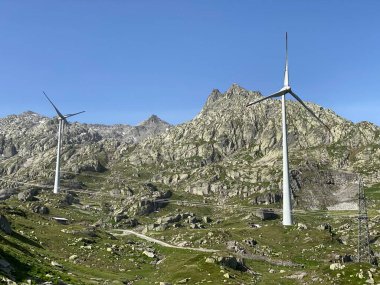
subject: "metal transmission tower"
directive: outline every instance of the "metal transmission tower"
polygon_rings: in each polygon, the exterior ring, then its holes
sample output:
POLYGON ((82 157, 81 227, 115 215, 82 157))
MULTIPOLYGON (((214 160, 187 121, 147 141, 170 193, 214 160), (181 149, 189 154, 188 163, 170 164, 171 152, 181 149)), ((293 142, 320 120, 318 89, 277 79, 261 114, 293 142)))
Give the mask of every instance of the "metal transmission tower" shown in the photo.
POLYGON ((365 262, 372 263, 371 256, 371 252, 369 242, 368 216, 367 213, 367 205, 365 195, 363 188, 363 184, 361 179, 359 176, 358 187, 359 196, 358 205, 359 210, 358 215, 358 249, 357 262, 365 262))

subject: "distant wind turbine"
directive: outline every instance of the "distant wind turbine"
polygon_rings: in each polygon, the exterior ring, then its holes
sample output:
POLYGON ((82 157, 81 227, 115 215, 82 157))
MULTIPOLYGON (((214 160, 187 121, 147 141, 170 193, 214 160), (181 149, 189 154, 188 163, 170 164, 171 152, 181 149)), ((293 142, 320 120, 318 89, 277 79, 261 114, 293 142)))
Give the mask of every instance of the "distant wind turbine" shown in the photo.
POLYGON ((288 38, 286 32, 286 58, 284 78, 284 86, 277 92, 268 96, 247 104, 247 107, 258 103, 267 99, 281 96, 282 102, 282 122, 283 144, 283 225, 292 225, 291 204, 291 198, 289 186, 289 171, 288 156, 287 135, 286 114, 285 95, 288 93, 292 95, 314 118, 329 130, 329 127, 325 124, 315 114, 292 90, 289 84, 288 61, 288 38))
POLYGON ((78 112, 78 113, 63 115, 53 103, 43 90, 43 93, 47 99, 51 104, 55 110, 56 111, 59 123, 58 130, 58 139, 57 150, 56 169, 55 176, 54 191, 53 191, 56 195, 60 190, 60 156, 62 140, 62 136, 64 128, 64 124, 68 124, 67 118, 77 115, 81 113, 86 112, 84 111, 78 112))

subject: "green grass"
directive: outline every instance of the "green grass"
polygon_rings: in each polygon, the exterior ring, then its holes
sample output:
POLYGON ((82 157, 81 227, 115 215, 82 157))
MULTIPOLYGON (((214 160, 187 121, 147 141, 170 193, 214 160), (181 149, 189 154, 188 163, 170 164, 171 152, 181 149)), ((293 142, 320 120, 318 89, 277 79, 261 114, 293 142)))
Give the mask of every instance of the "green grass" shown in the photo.
MULTIPOLYGON (((192 229, 184 222, 181 227, 158 232, 152 230, 148 235, 172 244, 184 241, 191 242, 193 247, 201 247, 221 250, 216 255, 226 256, 235 254, 227 249, 227 241, 235 241, 249 253, 260 256, 264 253, 267 260, 261 260, 245 258, 243 263, 256 274, 222 267, 218 264, 206 263, 206 258, 215 254, 180 249, 166 248, 132 236, 119 237, 115 240, 108 232, 108 228, 91 228, 93 224, 100 219, 109 219, 108 214, 89 209, 81 209, 80 205, 60 207, 57 201, 60 196, 43 192, 39 197, 50 209, 50 214, 46 216, 32 213, 31 209, 34 202, 20 203, 15 197, 0 204, 0 210, 12 223, 14 234, 10 236, 0 233, 0 255, 12 264, 18 282, 33 276, 49 281, 45 274, 52 274, 55 281, 59 278, 71 284, 91 284, 97 278, 103 282, 114 282, 118 285, 127 280, 134 281, 134 284, 152 284, 163 281, 175 283, 186 278, 190 278, 186 284, 295 284, 306 282, 313 284, 360 284, 365 282, 357 276, 361 267, 367 280, 369 265, 353 263, 348 263, 343 270, 331 271, 329 261, 333 254, 348 254, 355 255, 356 243, 356 212, 296 211, 294 216, 296 223, 304 223, 308 228, 300 231, 297 226, 283 227, 280 219, 269 221, 263 221, 251 215, 256 210, 237 198, 230 199, 227 205, 216 205, 212 197, 207 198, 174 191, 171 200, 188 201, 198 204, 184 204, 170 203, 156 212, 137 218, 142 225, 153 223, 160 217, 192 211, 197 217, 209 216, 213 219, 212 223, 204 224, 205 229, 192 229), (161 261, 159 265, 151 264, 152 260, 141 252, 148 247, 154 249, 161 261), (347 231, 348 245, 342 244, 338 240, 343 234, 339 227, 347 223, 352 227, 347 231), (67 225, 61 225, 50 219, 53 216, 66 217, 71 222, 67 225), (317 230, 318 224, 329 223, 333 228, 332 232, 317 230), (78 242, 79 238, 92 240, 92 250, 84 248, 85 242, 78 242), (307 275, 300 281, 288 277, 304 271, 307 275), (247 239, 255 239, 258 244, 253 249, 243 242, 247 239), (275 265, 279 261, 288 261, 304 267, 275 265), (63 269, 51 266, 51 261, 55 261, 63 265, 63 269), (75 254, 79 256, 76 262, 70 261, 69 257, 75 254), (259 224, 262 228, 250 228, 249 223, 259 224), (234 277, 227 279, 223 276, 227 272, 234 277), (106 251, 113 246, 117 249, 113 252, 106 251), (235 207, 229 204, 241 205, 235 207)), ((379 198, 379 184, 365 190, 368 198, 372 201, 379 198)), ((85 181, 90 185, 104 182, 109 174, 105 173, 85 181)), ((94 201, 91 196, 79 194, 82 204, 100 205, 99 201, 94 201)), ((118 207, 122 205, 122 200, 109 198, 105 200, 118 207)), ((369 211, 370 220, 378 213, 375 208, 369 211)), ((375 224, 371 231, 375 232, 380 230, 379 225, 375 224)), ((374 276, 376 282, 380 280, 379 275, 375 271, 374 276)), ((378 249, 377 245, 373 244, 374 251, 378 249)))

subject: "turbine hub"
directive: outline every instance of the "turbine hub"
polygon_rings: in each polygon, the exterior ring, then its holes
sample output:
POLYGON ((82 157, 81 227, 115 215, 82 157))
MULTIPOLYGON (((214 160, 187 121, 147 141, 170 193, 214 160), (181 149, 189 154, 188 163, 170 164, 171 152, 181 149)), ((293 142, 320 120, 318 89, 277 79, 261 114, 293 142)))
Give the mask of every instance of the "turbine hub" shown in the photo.
POLYGON ((282 87, 280 91, 287 91, 287 92, 291 91, 291 87, 289 86, 286 86, 282 87))

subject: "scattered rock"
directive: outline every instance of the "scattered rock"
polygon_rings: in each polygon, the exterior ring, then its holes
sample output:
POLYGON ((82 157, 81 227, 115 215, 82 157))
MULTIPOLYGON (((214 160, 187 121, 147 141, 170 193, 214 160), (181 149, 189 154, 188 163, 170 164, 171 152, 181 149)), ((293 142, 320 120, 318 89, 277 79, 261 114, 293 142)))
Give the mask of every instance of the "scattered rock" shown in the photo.
POLYGON ((0 230, 9 235, 12 233, 12 230, 9 222, 5 216, 4 215, 0 215, 0 230))
POLYGON ((204 223, 211 223, 212 221, 212 219, 210 217, 206 216, 205 215, 202 219, 204 223))
POLYGON ((225 273, 223 276, 223 277, 228 279, 232 277, 231 276, 229 273, 225 273))
POLYGON ((129 218, 125 219, 121 221, 117 224, 117 227, 120 228, 124 227, 131 228, 136 227, 139 223, 137 219, 133 218, 129 218))
POLYGON ((188 282, 188 281, 192 279, 190 278, 187 278, 183 279, 179 281, 177 281, 177 284, 184 284, 188 282))
POLYGON ((51 261, 51 265, 55 267, 62 268, 63 268, 63 266, 57 262, 55 261, 51 261))
POLYGON ((207 263, 216 263, 216 259, 213 257, 207 257, 205 261, 207 263))
POLYGON ((255 214, 258 217, 262 220, 270 220, 277 219, 278 217, 278 215, 273 211, 275 210, 263 208, 262 209, 258 209, 255 214))
POLYGON ((330 224, 324 223, 326 224, 319 225, 317 228, 317 229, 322 231, 325 230, 329 231, 330 233, 332 230, 332 228, 330 224))
POLYGON ((41 205, 37 205, 33 207, 32 210, 35 214, 36 213, 44 215, 49 214, 49 209, 45 206, 41 205))
POLYGON ((79 204, 79 198, 77 198, 75 194, 69 193, 66 194, 65 193, 60 201, 61 206, 68 206, 74 204, 79 204))
POLYGON ((70 261, 74 261, 78 259, 78 255, 71 255, 69 258, 70 261))
POLYGON ((39 189, 37 188, 31 188, 19 193, 18 196, 19 201, 25 202, 28 201, 32 201, 36 200, 35 196, 38 195, 39 189))
POLYGON ((301 280, 302 279, 306 276, 307 276, 307 273, 305 272, 297 272, 291 275, 286 277, 286 278, 293 279, 301 280))
POLYGON ((178 245, 176 246, 185 247, 192 246, 190 245, 192 244, 187 241, 183 241, 176 244, 178 245))
POLYGON ((330 262, 333 263, 345 263, 354 261, 354 256, 347 254, 342 255, 336 254, 332 254, 328 257, 330 257, 330 262))
POLYGON ((18 285, 18 284, 10 279, 9 279, 6 277, 0 277, 0 282, 1 282, 0 284, 14 285, 18 285))
POLYGON ((247 224, 252 228, 261 228, 262 226, 258 224, 252 223, 247 224))
POLYGON ((4 189, 0 190, 0 200, 5 200, 11 197, 11 196, 16 194, 17 192, 17 190, 13 188, 8 188, 10 189, 4 189))
MULTIPOLYGON (((13 269, 10 263, 7 261, 3 259, 0 259, 0 272, 6 272, 4 273, 10 274, 13 269)), ((0 280, 1 281, 1 278, 0 280)), ((1 282, 0 283, 2 284, 1 282)))
POLYGON ((171 216, 163 217, 158 219, 157 222, 158 224, 171 223, 179 222, 181 219, 181 215, 177 214, 179 215, 171 216))
POLYGON ((337 239, 338 242, 342 244, 347 245, 349 241, 349 235, 343 235, 338 238, 337 239))
POLYGON ((251 240, 244 240, 242 241, 251 247, 255 247, 253 246, 257 245, 257 241, 253 239, 249 239, 251 240))
POLYGON ((169 224, 167 223, 163 223, 158 225, 153 229, 156 231, 163 231, 169 228, 169 224))
POLYGON ((236 257, 230 256, 226 257, 217 257, 217 261, 220 265, 236 270, 238 270, 244 265, 242 260, 237 260, 236 257))
POLYGON ((306 225, 302 223, 298 223, 297 225, 297 229, 300 230, 306 230, 307 228, 307 226, 306 225))
POLYGON ((155 258, 156 256, 154 252, 149 251, 145 250, 146 251, 142 251, 144 252, 142 253, 150 258, 155 258))
POLYGON ((344 264, 336 263, 332 263, 330 266, 330 270, 340 270, 345 268, 345 265, 344 264))
POLYGON ((366 281, 366 283, 371 284, 375 284, 375 282, 373 278, 373 275, 371 271, 367 271, 369 277, 366 281))

